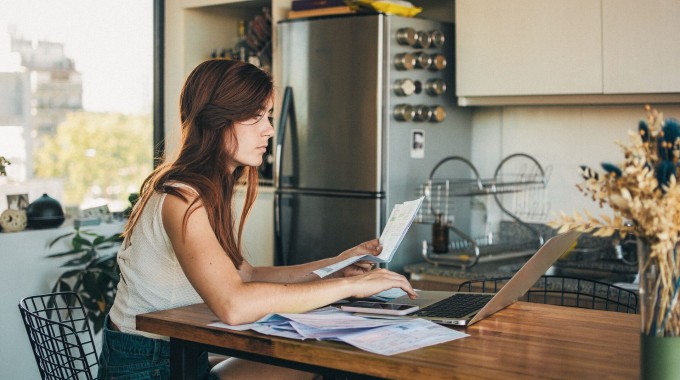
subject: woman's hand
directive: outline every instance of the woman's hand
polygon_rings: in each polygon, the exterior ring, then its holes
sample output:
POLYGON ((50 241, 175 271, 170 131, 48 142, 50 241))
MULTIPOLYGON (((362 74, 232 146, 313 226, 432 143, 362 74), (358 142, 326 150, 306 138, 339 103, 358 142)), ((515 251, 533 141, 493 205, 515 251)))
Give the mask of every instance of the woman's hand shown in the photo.
POLYGON ((394 288, 400 288, 406 292, 412 300, 418 296, 409 282, 403 275, 384 269, 376 269, 362 275, 355 276, 347 279, 356 289, 351 296, 358 298, 363 298, 372 296, 382 291, 394 288))
MULTIPOLYGON (((377 256, 382 252, 382 247, 380 244, 378 239, 372 239, 374 240, 367 241, 345 251, 338 255, 340 261, 356 256, 370 255, 377 256)), ((375 267, 375 263, 361 260, 336 272, 335 276, 329 276, 332 277, 350 277, 364 274, 371 270, 375 267)))

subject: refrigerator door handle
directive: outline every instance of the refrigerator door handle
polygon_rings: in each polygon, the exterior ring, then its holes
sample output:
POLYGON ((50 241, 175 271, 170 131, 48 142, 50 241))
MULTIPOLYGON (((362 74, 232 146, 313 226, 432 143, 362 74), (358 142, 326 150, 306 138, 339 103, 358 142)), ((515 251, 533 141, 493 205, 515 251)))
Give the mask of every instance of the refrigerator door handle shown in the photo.
POLYGON ((279 266, 286 265, 287 260, 284 251, 284 247, 282 233, 281 229, 282 207, 282 198, 283 194, 276 192, 274 198, 274 218, 275 240, 275 244, 274 265, 279 266))
MULTIPOLYGON (((281 116, 278 129, 277 138, 276 155, 274 173, 274 182, 276 189, 280 190, 282 187, 282 171, 283 149, 285 140, 287 123, 290 119, 291 130, 296 130, 296 121, 292 86, 286 86, 282 103, 281 116)), ((284 249, 284 245, 282 229, 282 212, 283 194, 278 190, 275 195, 274 204, 274 217, 275 249, 275 265, 287 265, 287 258, 284 249)))
POLYGON ((276 155, 274 177, 275 175, 275 186, 280 189, 282 186, 282 171, 283 149, 285 140, 287 123, 290 119, 290 126, 292 131, 295 131, 297 127, 293 94, 293 90, 291 86, 286 86, 284 92, 282 103, 281 116, 278 128, 277 138, 276 155))

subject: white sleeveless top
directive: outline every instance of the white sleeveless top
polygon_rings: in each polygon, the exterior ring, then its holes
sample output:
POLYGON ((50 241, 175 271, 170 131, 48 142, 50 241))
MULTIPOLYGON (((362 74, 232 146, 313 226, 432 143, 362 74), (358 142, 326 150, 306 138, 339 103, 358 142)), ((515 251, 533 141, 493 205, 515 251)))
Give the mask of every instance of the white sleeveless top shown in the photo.
MULTIPOLYGON (((129 245, 124 242, 118 253, 117 260, 121 273, 121 278, 118 284, 116 297, 109 316, 122 332, 140 335, 156 339, 169 339, 165 337, 136 330, 136 315, 204 302, 187 279, 178 261, 162 222, 162 207, 166 193, 154 193, 144 208, 129 238, 129 245)), ((172 185, 194 190, 186 185, 176 183, 172 185)))

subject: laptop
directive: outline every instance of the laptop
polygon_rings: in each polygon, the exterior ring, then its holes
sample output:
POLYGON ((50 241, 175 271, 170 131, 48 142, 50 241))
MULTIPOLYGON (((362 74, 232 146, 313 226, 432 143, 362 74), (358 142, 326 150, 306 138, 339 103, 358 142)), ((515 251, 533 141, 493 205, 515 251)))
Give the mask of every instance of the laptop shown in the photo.
POLYGON ((406 304, 419 306, 419 310, 406 316, 393 316, 363 313, 356 313, 361 316, 386 318, 422 318, 441 324, 462 326, 471 325, 515 302, 529 290, 561 255, 565 253, 577 240, 580 232, 572 231, 550 238, 496 294, 435 291, 418 291, 419 298, 412 300, 406 295, 393 299, 390 303, 406 304))

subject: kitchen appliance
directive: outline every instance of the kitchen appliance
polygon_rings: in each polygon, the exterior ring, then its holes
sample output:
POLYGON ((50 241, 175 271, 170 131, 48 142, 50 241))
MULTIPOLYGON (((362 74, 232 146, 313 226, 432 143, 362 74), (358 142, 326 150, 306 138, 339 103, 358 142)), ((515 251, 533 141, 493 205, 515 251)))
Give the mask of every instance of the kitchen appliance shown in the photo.
MULTIPOLYGON (((275 165, 275 264, 280 265, 296 264, 333 256, 359 243, 379 236, 394 205, 416 198, 418 185, 426 180, 430 168, 444 156, 470 154, 471 115, 469 110, 457 108, 454 92, 454 29, 452 24, 380 14, 358 14, 282 21, 277 26, 282 65, 281 87, 285 88, 276 140, 275 165), (433 58, 437 63, 417 65, 416 58, 421 53, 433 58), (425 33, 438 42, 425 47, 422 43, 425 33)), ((431 235, 431 228, 413 225, 391 263, 390 269, 400 271, 405 264, 422 260, 420 242, 431 235)), ((450 175, 462 176, 468 174, 462 171, 450 175)))

